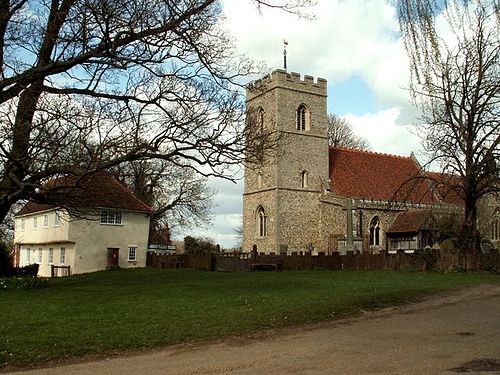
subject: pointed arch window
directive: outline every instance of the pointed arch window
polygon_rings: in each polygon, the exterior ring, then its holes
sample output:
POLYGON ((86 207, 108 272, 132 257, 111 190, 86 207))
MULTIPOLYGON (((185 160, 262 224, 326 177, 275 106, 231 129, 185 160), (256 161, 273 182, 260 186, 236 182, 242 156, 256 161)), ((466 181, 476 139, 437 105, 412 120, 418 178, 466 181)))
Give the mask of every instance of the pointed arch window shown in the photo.
POLYGON ((262 107, 260 107, 258 111, 257 121, 258 123, 258 128, 261 133, 265 132, 264 131, 264 130, 265 113, 262 107))
POLYGON ((309 126, 310 116, 309 111, 305 105, 301 104, 298 108, 297 111, 296 126, 297 130, 302 131, 304 131, 309 130, 309 126))
POLYGON ((380 220, 378 216, 376 216, 371 220, 370 225, 370 245, 380 246, 381 242, 381 225, 380 220))
POLYGON ((267 234, 267 217, 264 208, 260 205, 257 210, 257 226, 258 236, 261 237, 265 237, 267 234))
POLYGON ((500 209, 498 206, 494 211, 492 216, 491 223, 491 239, 494 240, 499 240, 500 238, 500 209))

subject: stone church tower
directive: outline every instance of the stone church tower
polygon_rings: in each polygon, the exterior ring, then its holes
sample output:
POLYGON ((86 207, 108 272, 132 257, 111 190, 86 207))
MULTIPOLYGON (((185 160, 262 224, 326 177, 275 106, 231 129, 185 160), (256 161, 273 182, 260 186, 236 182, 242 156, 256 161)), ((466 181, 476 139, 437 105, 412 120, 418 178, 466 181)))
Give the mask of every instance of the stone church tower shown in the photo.
POLYGON ((316 249, 320 240, 321 217, 320 212, 320 197, 329 187, 329 157, 327 133, 327 112, 326 108, 327 86, 326 80, 318 78, 315 83, 313 77, 305 75, 303 79, 296 73, 289 73, 284 70, 275 70, 269 75, 247 86, 247 111, 256 115, 252 125, 279 132, 277 148, 272 150, 272 156, 266 156, 260 164, 247 167, 245 173, 245 186, 243 204, 243 251, 250 251, 255 243, 261 252, 305 251, 311 243, 316 249))

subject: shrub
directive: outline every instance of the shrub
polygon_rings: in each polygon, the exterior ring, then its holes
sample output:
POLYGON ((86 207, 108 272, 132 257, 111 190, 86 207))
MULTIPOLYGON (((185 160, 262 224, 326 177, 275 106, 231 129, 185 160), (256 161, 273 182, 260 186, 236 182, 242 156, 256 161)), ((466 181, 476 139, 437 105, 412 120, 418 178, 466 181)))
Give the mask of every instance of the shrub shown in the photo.
POLYGON ((47 288, 48 283, 46 278, 40 278, 28 276, 20 277, 0 278, 0 290, 11 290, 15 289, 19 290, 36 289, 47 288))

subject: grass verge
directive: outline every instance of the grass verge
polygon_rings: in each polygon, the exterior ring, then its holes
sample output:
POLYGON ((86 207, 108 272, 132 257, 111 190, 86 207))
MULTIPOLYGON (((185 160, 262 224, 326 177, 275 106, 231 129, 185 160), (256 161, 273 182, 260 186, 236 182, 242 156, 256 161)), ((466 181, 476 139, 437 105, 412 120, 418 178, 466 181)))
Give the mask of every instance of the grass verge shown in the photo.
POLYGON ((0 369, 42 365, 47 362, 88 355, 105 355, 131 349, 142 349, 245 333, 261 329, 321 321, 356 314, 361 310, 408 302, 422 295, 444 290, 481 283, 500 283, 500 277, 494 274, 415 272, 350 271, 339 272, 323 271, 262 272, 244 273, 213 273, 188 270, 134 269, 102 272, 49 280, 48 288, 40 290, 14 290, 0 291, 0 369))

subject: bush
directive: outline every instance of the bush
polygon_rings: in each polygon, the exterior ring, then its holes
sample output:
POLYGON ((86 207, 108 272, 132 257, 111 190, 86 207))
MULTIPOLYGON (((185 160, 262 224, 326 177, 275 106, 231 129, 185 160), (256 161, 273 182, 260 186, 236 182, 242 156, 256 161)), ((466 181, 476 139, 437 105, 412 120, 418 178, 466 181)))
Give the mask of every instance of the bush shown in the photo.
POLYGON ((0 278, 0 290, 15 290, 13 289, 19 290, 36 289, 47 288, 48 283, 46 278, 40 278, 28 276, 23 277, 18 277, 0 278))
POLYGON ((195 238, 191 236, 186 236, 184 239, 185 254, 196 256, 203 255, 208 255, 213 253, 217 251, 217 245, 211 239, 205 238, 195 238))
POLYGON ((37 277, 38 272, 39 268, 39 265, 35 263, 36 264, 33 264, 22 267, 13 268, 12 271, 12 276, 22 277, 26 276, 37 277))

